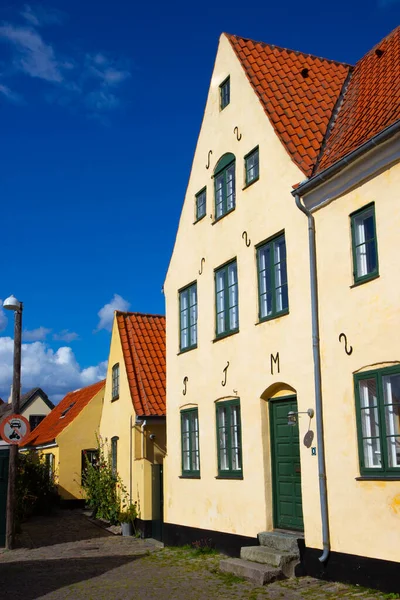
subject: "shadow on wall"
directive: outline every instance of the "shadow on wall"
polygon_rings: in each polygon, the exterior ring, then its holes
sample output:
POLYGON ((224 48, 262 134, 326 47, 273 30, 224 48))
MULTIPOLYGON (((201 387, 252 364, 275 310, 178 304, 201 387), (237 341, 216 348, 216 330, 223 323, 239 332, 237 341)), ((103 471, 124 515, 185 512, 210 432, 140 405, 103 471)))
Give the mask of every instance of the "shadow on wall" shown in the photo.
MULTIPOLYGON (((107 572, 122 566, 139 558, 132 556, 114 556, 98 557, 55 560, 43 560, 11 562, 0 564, 1 600, 34 600, 62 588, 100 576, 107 572)), ((98 589, 93 591, 93 597, 99 597, 104 580, 98 582, 98 589)), ((88 586, 92 587, 94 582, 91 582, 88 586)), ((67 597, 61 595, 57 597, 67 597)))

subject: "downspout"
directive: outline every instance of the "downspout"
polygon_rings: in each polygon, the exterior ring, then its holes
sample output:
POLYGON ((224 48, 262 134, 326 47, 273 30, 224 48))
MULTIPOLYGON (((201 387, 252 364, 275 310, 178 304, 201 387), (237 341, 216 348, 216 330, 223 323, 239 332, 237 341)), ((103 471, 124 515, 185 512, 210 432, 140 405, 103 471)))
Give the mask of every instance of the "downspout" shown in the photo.
POLYGON ((325 462, 325 452, 323 428, 321 371, 320 342, 319 334, 318 301, 317 276, 316 254, 315 221, 313 215, 301 202, 300 196, 296 193, 295 198, 296 206, 308 217, 309 247, 310 277, 311 299, 312 331, 315 397, 315 408, 318 450, 318 468, 322 530, 323 552, 319 559, 321 563, 325 562, 329 556, 330 548, 330 542, 328 512, 326 471, 325 462))
POLYGON ((130 467, 129 488, 129 495, 130 503, 132 503, 132 465, 133 459, 132 454, 133 448, 132 437, 133 439, 132 428, 132 415, 130 415, 130 467))
POLYGON ((145 456, 145 435, 144 431, 147 421, 145 420, 144 419, 141 425, 142 437, 142 457, 144 460, 145 456))

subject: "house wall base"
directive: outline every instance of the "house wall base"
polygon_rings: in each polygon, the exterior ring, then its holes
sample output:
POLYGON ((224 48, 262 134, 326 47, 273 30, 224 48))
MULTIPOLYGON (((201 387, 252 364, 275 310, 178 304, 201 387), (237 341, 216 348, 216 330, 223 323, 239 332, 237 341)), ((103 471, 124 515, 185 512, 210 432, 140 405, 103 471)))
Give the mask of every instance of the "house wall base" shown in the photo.
POLYGON ((324 564, 320 563, 318 559, 322 553, 322 549, 306 548, 302 557, 302 561, 306 574, 313 577, 330 581, 339 581, 344 583, 357 584, 364 587, 376 589, 389 593, 391 592, 400 593, 400 580, 399 576, 400 566, 398 562, 376 559, 337 552, 331 552, 328 559, 324 564))
POLYGON ((259 543, 257 538, 210 530, 203 529, 168 523, 164 523, 163 532, 163 541, 166 546, 182 546, 187 544, 191 545, 194 542, 204 541, 219 551, 229 556, 236 557, 240 557, 240 550, 242 546, 253 546, 259 543))
POLYGON ((150 520, 136 519, 135 522, 135 526, 138 533, 140 533, 140 537, 143 538, 148 538, 152 537, 152 521, 150 520))

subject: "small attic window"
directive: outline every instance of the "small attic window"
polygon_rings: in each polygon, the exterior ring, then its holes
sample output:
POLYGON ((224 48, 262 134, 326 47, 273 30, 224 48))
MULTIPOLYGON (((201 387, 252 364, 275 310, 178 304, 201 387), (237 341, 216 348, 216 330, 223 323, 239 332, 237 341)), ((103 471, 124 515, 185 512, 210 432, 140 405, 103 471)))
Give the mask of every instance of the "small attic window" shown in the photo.
POLYGON ((378 47, 375 51, 376 56, 379 58, 381 58, 384 53, 384 50, 383 50, 379 48, 378 47))
POLYGON ((220 84, 219 88, 220 94, 220 110, 222 111, 230 102, 230 78, 229 76, 220 84))
POLYGON ((304 68, 301 70, 301 74, 303 78, 305 78, 309 77, 309 70, 308 68, 304 68))
POLYGON ((74 406, 75 402, 71 403, 67 409, 66 409, 61 413, 60 418, 64 418, 69 411, 70 411, 73 406, 74 406))

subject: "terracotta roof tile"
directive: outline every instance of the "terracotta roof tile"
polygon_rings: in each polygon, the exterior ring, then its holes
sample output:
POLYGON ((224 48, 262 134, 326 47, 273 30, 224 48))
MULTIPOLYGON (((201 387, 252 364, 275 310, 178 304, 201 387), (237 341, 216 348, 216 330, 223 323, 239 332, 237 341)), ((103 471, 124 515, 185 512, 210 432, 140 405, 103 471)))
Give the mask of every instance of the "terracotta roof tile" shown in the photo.
POLYGON ((160 315, 152 315, 139 313, 121 312, 117 311, 116 317, 121 340, 132 400, 135 411, 138 416, 166 416, 166 380, 165 317, 160 315))
POLYGON ((258 42, 225 33, 232 46, 242 66, 277 134, 292 159, 306 176, 310 176, 317 158, 335 106, 347 77, 351 68, 349 65, 258 42), (291 124, 291 131, 301 132, 305 135, 294 140, 282 130, 281 122, 285 122, 285 129, 291 124), (310 113, 318 123, 318 127, 311 126, 311 119, 307 118, 310 113), (306 68, 308 72, 306 78, 300 73, 306 68), (285 121, 281 115, 287 116, 285 121))
POLYGON ((315 172, 319 172, 328 167, 364 143, 384 129, 400 119, 400 25, 363 57, 355 66, 330 134, 327 140, 315 172))
POLYGON ((105 385, 105 380, 104 380, 73 392, 68 393, 54 409, 50 412, 21 445, 24 446, 36 446, 51 442, 70 424, 91 400, 105 385))

